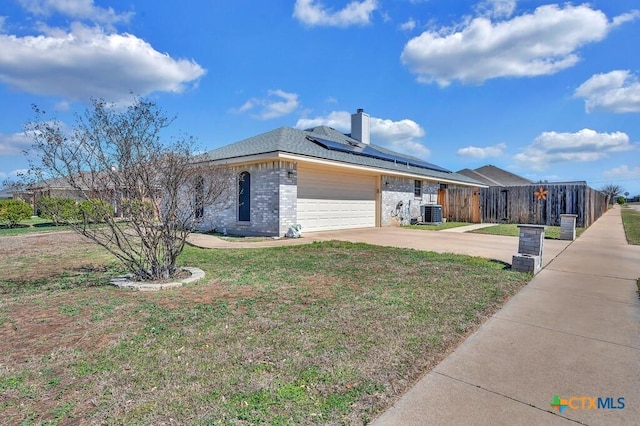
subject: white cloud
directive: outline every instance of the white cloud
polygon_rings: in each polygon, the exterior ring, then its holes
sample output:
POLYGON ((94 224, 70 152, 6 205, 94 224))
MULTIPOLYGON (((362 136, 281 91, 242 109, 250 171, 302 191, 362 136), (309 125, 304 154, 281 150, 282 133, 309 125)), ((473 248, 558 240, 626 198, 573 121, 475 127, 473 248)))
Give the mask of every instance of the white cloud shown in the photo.
POLYGON ((465 83, 481 83, 489 79, 501 77, 529 77, 552 74, 575 65, 580 59, 578 49, 584 45, 602 40, 615 24, 610 22, 604 13, 587 5, 573 6, 568 4, 564 6, 552 5, 539 6, 533 13, 517 16, 510 20, 494 22, 485 17, 477 17, 464 23, 462 28, 443 28, 437 31, 426 31, 411 40, 406 44, 401 56, 402 61, 410 71, 417 74, 419 82, 430 83, 435 82, 444 87, 455 80, 465 83))
POLYGON ((103 8, 95 5, 93 0, 18 0, 23 8, 34 15, 46 17, 57 13, 71 18, 77 20, 86 20, 102 24, 113 24, 121 22, 128 22, 133 13, 116 13, 113 8, 103 8))
POLYGON ((615 27, 634 20, 640 17, 640 10, 631 10, 633 11, 614 17, 612 21, 612 25, 615 27))
POLYGON ((640 83, 637 78, 627 70, 615 70, 608 73, 599 74, 595 74, 576 89, 574 97, 585 98, 585 111, 590 112, 597 110, 606 110, 619 113, 636 112, 640 112, 640 83))
POLYGON ((69 31, 59 30, 46 35, 20 37, 12 35, 0 35, 0 81, 18 90, 40 95, 56 95, 67 99, 84 100, 93 97, 114 101, 131 99, 130 93, 143 96, 156 91, 179 93, 183 91, 205 74, 205 70, 192 60, 176 59, 155 50, 149 43, 130 34, 108 34, 98 27, 89 27, 75 22, 69 31))
POLYGON ((603 176, 607 178, 631 178, 640 177, 640 166, 638 166, 631 168, 627 165, 622 165, 603 172, 603 176))
POLYGON ((343 132, 350 132, 351 118, 351 114, 346 111, 333 111, 324 117, 308 118, 301 118, 296 123, 295 128, 302 129, 306 129, 323 125, 336 129, 343 132))
POLYGON ((404 31, 411 31, 415 29, 417 25, 417 22, 412 18, 409 19, 409 20, 405 22, 400 25, 400 29, 404 31))
MULTIPOLYGON (((423 128, 413 120, 407 119, 396 121, 374 117, 370 117, 370 124, 371 138, 372 142, 385 146, 396 151, 419 157, 427 157, 430 153, 429 149, 421 143, 415 140, 424 136, 425 132, 423 128)), ((349 133, 351 124, 351 113, 344 111, 334 111, 323 117, 307 118, 302 118, 297 121, 295 127, 301 129, 305 129, 323 125, 334 128, 342 132, 349 133)))
POLYGON ((23 133, 5 134, 0 133, 0 155, 6 156, 19 154, 28 149, 32 147, 32 140, 23 133))
POLYGON ((272 119, 287 115, 293 112, 299 107, 298 94, 290 93, 280 90, 269 90, 267 97, 262 99, 256 98, 249 99, 239 108, 233 110, 233 112, 242 113, 250 111, 256 108, 260 108, 260 111, 252 116, 261 119, 272 119))
POLYGON ((602 133, 586 128, 574 133, 544 132, 535 139, 532 144, 525 148, 523 152, 516 155, 515 159, 521 163, 526 164, 534 170, 544 170, 550 165, 562 162, 580 162, 595 161, 608 157, 610 153, 632 150, 638 146, 629 143, 629 136, 622 132, 602 133))
POLYGON ((459 149, 457 152, 458 155, 480 159, 491 157, 498 157, 502 155, 507 146, 503 142, 492 146, 482 148, 480 147, 470 146, 463 148, 459 149))
POLYGON ((329 26, 346 27, 354 25, 365 25, 370 23, 372 14, 378 7, 377 0, 365 0, 359 1, 355 0, 350 2, 342 9, 336 12, 326 8, 320 1, 312 0, 296 0, 294 7, 293 17, 305 24, 311 26, 329 26))
POLYGON ((478 4, 476 7, 477 12, 481 15, 486 16, 497 18, 507 18, 513 15, 517 4, 517 0, 485 0, 478 4))

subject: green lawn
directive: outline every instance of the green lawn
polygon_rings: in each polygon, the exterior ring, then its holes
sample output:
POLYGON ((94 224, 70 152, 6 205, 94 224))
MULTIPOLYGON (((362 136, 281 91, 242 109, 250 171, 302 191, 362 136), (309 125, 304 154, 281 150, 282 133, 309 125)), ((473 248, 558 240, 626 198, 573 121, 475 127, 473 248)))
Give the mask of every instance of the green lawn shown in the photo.
POLYGON ((433 230, 437 231, 447 229, 465 226, 471 225, 471 223, 463 222, 443 222, 442 224, 436 225, 411 225, 403 226, 403 228, 415 229, 428 230, 433 230))
MULTIPOLYGON (((34 255, 10 248, 34 245, 32 237, 0 237, 0 270, 9 271, 0 284, 0 424, 62 424, 74 422, 109 424, 366 424, 385 409, 490 314, 527 283, 531 276, 506 269, 502 263, 474 257, 338 242, 328 242, 264 249, 210 250, 187 247, 179 263, 204 268, 208 278, 185 288, 154 293, 127 292, 105 285, 114 272, 113 261, 92 251, 86 243, 61 244, 49 233, 52 248, 57 244, 57 256, 43 267, 44 255, 34 255), (91 267, 63 266, 86 261, 91 267), (12 275, 16 263, 26 268, 12 275)), ((37 237, 42 245, 47 235, 37 237)))
POLYGON ((21 235, 22 234, 35 232, 52 231, 67 230, 71 228, 64 226, 54 226, 50 220, 40 218, 35 216, 31 218, 20 222, 17 228, 8 228, 0 225, 0 237, 5 236, 21 235))
MULTIPOLYGON (((508 236, 519 236, 519 229, 517 224, 500 224, 475 230, 469 232, 473 233, 508 236)), ((545 230, 545 239, 559 239, 560 235, 560 226, 548 226, 545 230)), ((585 229, 586 228, 576 227, 576 237, 580 236, 585 229)))
POLYGON ((621 214, 624 228, 627 240, 631 244, 636 245, 640 245, 640 211, 639 211, 629 207, 621 209, 621 214))

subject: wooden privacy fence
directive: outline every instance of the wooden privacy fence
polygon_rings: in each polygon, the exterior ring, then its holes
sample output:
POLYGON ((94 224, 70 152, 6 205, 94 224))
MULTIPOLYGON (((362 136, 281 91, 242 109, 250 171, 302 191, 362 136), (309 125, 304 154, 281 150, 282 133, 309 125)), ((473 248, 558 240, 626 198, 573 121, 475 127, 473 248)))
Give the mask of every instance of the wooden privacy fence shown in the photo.
POLYGON ((560 224, 560 214, 577 214, 576 225, 580 227, 588 227, 607 210, 606 195, 583 184, 536 184, 520 186, 500 187, 493 187, 478 189, 463 187, 448 187, 446 197, 446 207, 443 207, 443 213, 447 220, 454 221, 479 222, 478 217, 485 223, 512 223, 556 226, 560 224), (479 191, 479 202, 474 204, 474 197, 478 197, 479 191))

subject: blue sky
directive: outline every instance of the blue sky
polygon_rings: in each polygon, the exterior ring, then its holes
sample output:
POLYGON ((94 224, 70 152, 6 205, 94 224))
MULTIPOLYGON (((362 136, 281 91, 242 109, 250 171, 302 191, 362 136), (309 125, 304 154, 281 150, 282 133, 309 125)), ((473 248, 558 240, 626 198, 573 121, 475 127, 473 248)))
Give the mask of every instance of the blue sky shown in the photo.
POLYGON ((588 3, 555 3, 527 0, 452 1, 448 0, 295 0, 283 1, 228 0, 179 2, 76 0, 2 0, 0 12, 0 179, 10 178, 28 165, 21 151, 31 144, 21 130, 25 122, 33 118, 30 105, 34 103, 72 125, 74 112, 84 110, 91 96, 125 104, 134 92, 157 102, 168 114, 178 116, 171 130, 194 135, 204 151, 283 126, 302 128, 325 124, 348 133, 351 113, 361 107, 372 116, 372 142, 413 155, 455 171, 492 164, 534 180, 586 180, 596 189, 608 183, 618 184, 633 195, 640 194, 640 44, 640 0, 595 0, 588 3))

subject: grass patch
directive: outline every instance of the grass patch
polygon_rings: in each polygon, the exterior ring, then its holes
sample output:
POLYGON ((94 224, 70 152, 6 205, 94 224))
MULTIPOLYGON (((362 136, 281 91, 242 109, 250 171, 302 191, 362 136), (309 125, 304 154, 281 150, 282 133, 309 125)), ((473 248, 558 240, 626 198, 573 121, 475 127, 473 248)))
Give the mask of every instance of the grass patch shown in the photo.
POLYGON ((21 235, 29 233, 40 232, 46 232, 55 231, 70 230, 70 226, 56 226, 49 220, 40 218, 35 216, 31 218, 20 222, 17 227, 11 228, 4 226, 0 226, 0 237, 21 235))
POLYGON ((447 221, 449 222, 444 222, 438 225, 407 225, 402 227, 405 228, 412 229, 431 230, 436 231, 448 229, 465 226, 471 225, 471 223, 463 222, 451 222, 447 221))
MULTIPOLYGON (((499 224, 497 225, 483 228, 471 231, 468 232, 472 233, 487 234, 491 235, 510 236, 519 237, 519 229, 517 224, 499 224)), ((560 226, 548 226, 545 230, 545 239, 560 239, 560 226)), ((586 229, 581 227, 576 227, 576 237, 580 236, 586 229)))
POLYGON ((30 218, 20 222, 21 227, 22 226, 33 226, 35 227, 40 226, 49 226, 53 225, 50 219, 47 219, 41 218, 37 216, 33 216, 30 218))
POLYGON ((626 237, 629 244, 640 245, 640 211, 633 208, 621 208, 621 214, 626 237))
MULTIPOLYGON (((30 291, 10 291, 2 293, 4 324, 0 324, 0 423, 56 424, 78 419, 88 423, 113 424, 363 424, 370 422, 487 316, 525 284, 531 276, 506 269, 502 263, 474 257, 338 242, 324 242, 298 246, 235 250, 207 250, 188 246, 179 260, 180 264, 201 267, 208 275, 204 281, 179 289, 155 293, 129 292, 100 284, 108 272, 97 267, 84 273, 85 286, 65 286, 64 271, 51 266, 48 286, 26 284, 30 291)), ((70 244, 59 249, 58 255, 107 267, 113 259, 88 256, 86 247, 70 244)), ((40 256, 22 259, 38 270, 40 256)), ((6 268, 9 257, 0 256, 0 270, 6 268)), ((21 237, 10 237, 16 244, 21 237)))
MULTIPOLYGON (((31 294, 46 291, 64 290, 74 288, 83 288, 109 285, 110 279, 124 272, 121 265, 112 262, 109 264, 96 268, 92 265, 83 266, 72 270, 55 274, 51 274, 46 277, 35 279, 17 277, 13 279, 0 280, 0 295, 8 295, 31 294)), ((74 316, 78 314, 76 306, 61 306, 60 312, 70 316, 74 316)))

